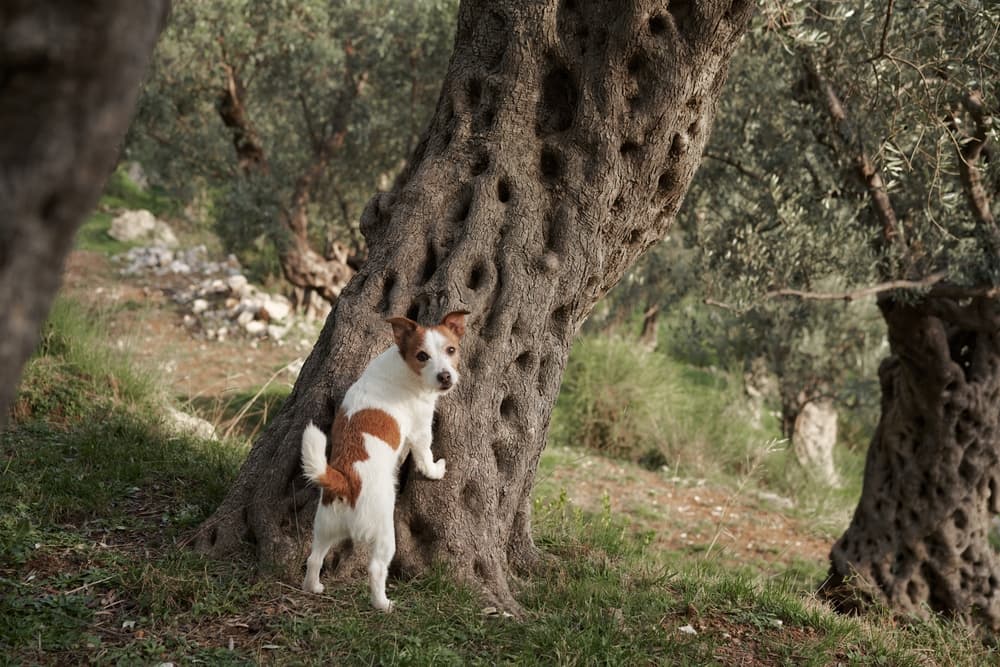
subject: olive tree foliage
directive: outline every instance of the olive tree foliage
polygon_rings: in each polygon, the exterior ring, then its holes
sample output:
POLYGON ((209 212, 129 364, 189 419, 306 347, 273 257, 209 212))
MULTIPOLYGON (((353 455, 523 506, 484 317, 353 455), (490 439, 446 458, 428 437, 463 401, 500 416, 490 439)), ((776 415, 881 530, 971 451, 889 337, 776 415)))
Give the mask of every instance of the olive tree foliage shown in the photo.
POLYGON ((873 374, 884 337, 874 303, 817 302, 783 297, 774 293, 783 288, 836 292, 876 280, 876 260, 867 226, 859 219, 868 204, 863 192, 844 184, 837 155, 815 137, 821 121, 801 94, 802 69, 774 25, 776 7, 758 16, 747 36, 747 47, 736 54, 709 145, 678 221, 678 229, 626 276, 613 295, 609 311, 647 309, 653 304, 673 305, 678 313, 671 320, 670 352, 696 363, 741 368, 752 376, 763 370, 776 378, 783 434, 791 436, 797 414, 808 401, 832 398, 845 408, 876 401, 873 383, 862 380, 873 374))
POLYGON ((435 103, 450 49, 457 3, 452 0, 344 2, 321 0, 209 0, 178 4, 159 46, 128 143, 130 156, 143 162, 156 179, 189 199, 202 198, 224 244, 259 273, 277 273, 282 268, 293 284, 300 282, 287 270, 289 252, 308 252, 301 238, 328 260, 346 260, 346 244, 354 254, 364 253, 356 222, 372 188, 387 189, 402 166, 401 158, 411 153, 435 103))
MULTIPOLYGON (((735 145, 725 153, 710 145, 705 156, 729 170, 730 180, 692 193, 703 204, 693 209, 706 223, 697 227, 712 281, 739 313, 745 309, 743 293, 766 309, 800 308, 814 313, 810 329, 850 344, 855 334, 839 325, 844 303, 876 294, 891 352, 880 366, 881 415, 868 452, 862 496, 850 526, 831 551, 831 572, 822 592, 841 608, 854 609, 876 601, 906 613, 925 614, 930 610, 1000 629, 1000 566, 987 538, 991 517, 1000 511, 1000 350, 997 287, 1000 240, 994 212, 1000 181, 996 157, 1000 54, 1000 8, 994 3, 900 2, 893 0, 864 4, 775 0, 766 4, 745 63, 767 53, 766 69, 753 80, 735 73, 727 100, 743 108, 720 112, 715 138, 735 145), (756 197, 740 200, 757 183, 756 197)), ((794 317, 769 333, 774 339, 795 331, 794 317)), ((831 346, 830 362, 843 363, 831 346)))

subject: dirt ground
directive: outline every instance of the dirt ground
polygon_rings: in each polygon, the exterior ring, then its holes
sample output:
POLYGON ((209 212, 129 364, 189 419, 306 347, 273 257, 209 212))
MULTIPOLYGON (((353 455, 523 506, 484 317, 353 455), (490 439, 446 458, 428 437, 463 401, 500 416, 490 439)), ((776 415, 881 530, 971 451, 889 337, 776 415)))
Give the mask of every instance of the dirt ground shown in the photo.
POLYGON ((823 563, 826 559, 834 538, 784 513, 769 500, 756 495, 752 490, 714 487, 702 481, 672 478, 662 473, 607 459, 577 450, 561 450, 559 462, 547 481, 565 489, 570 502, 588 511, 601 512, 607 503, 612 513, 628 516, 634 531, 652 534, 652 545, 672 551, 685 552, 702 559, 716 558, 728 562, 760 565, 766 572, 768 564, 789 565, 798 562, 823 563))
POLYGON ((79 250, 70 253, 64 274, 63 291, 75 299, 106 309, 110 316, 113 344, 126 348, 145 365, 159 372, 174 395, 182 398, 218 397, 261 386, 273 378, 272 382, 288 384, 294 380, 293 375, 279 371, 290 363, 307 355, 314 341, 299 336, 277 343, 266 339, 252 342, 245 339, 231 339, 224 341, 205 341, 192 337, 183 324, 182 314, 168 294, 184 280, 171 276, 120 276, 114 263, 101 253, 79 250))

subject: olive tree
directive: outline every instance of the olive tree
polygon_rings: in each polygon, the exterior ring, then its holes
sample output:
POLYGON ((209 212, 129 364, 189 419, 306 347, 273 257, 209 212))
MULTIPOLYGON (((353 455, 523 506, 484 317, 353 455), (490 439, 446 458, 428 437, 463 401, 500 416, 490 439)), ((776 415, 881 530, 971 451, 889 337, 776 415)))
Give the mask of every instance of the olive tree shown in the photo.
POLYGON ((0 6, 0 164, 4 165, 0 186, 0 310, 5 314, 0 320, 0 424, 5 424, 22 368, 38 341, 38 332, 61 280, 63 263, 85 214, 94 206, 116 158, 120 141, 129 122, 149 57, 170 7, 166 0, 136 3, 125 0, 101 0, 81 5, 40 0, 13 0, 0 6))
POLYGON ((328 428, 344 391, 369 360, 390 342, 386 317, 403 315, 428 323, 455 309, 471 312, 463 347, 463 383, 440 405, 435 428, 435 454, 448 458, 449 471, 442 481, 429 482, 404 466, 396 515, 397 572, 416 574, 438 561, 507 608, 517 608, 509 585, 512 573, 530 571, 540 560, 531 535, 531 488, 573 336, 598 299, 619 280, 626 268, 669 229, 701 157, 732 54, 756 5, 747 1, 674 2, 639 0, 622 5, 594 0, 503 1, 465 0, 460 6, 454 47, 433 119, 392 190, 372 197, 360 220, 370 257, 341 295, 286 404, 254 447, 226 499, 200 531, 198 547, 220 556, 251 541, 261 559, 299 579, 315 491, 302 480, 299 456, 302 430, 309 420, 328 428))

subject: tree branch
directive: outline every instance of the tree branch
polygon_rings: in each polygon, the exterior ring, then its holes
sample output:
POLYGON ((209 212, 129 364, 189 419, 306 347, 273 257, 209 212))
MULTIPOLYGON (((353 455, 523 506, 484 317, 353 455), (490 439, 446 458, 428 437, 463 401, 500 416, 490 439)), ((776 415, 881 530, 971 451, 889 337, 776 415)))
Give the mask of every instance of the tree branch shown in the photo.
POLYGON ((876 214, 882 225, 881 242, 882 248, 903 242, 901 231, 895 212, 880 173, 864 150, 860 136, 857 136, 849 121, 845 108, 832 84, 822 76, 809 58, 805 57, 803 61, 810 82, 816 91, 821 94, 838 136, 844 145, 852 152, 851 158, 854 163, 856 171, 866 188, 876 214))
POLYGON ((745 167, 739 162, 725 156, 714 153, 710 151, 705 151, 702 157, 721 162, 729 166, 748 177, 761 182, 766 180, 764 176, 750 169, 745 167))
POLYGON ((886 47, 888 34, 890 29, 893 10, 895 0, 888 0, 888 3, 880 40, 880 48, 878 57, 882 57, 886 55, 886 47))
POLYGON ((980 91, 972 91, 965 95, 962 104, 973 120, 975 131, 970 135, 960 130, 960 120, 955 112, 949 113, 948 126, 956 137, 959 156, 959 169, 961 182, 971 211, 981 230, 988 246, 989 254, 996 256, 1000 251, 1000 231, 992 212, 989 194, 983 184, 979 163, 987 138, 987 132, 992 119, 986 115, 980 91))
POLYGON ((769 291, 765 294, 765 298, 788 297, 794 297, 807 300, 843 301, 847 302, 899 289, 918 289, 932 287, 946 278, 947 274, 942 271, 930 275, 920 280, 893 280, 846 292, 812 292, 788 288, 769 291))

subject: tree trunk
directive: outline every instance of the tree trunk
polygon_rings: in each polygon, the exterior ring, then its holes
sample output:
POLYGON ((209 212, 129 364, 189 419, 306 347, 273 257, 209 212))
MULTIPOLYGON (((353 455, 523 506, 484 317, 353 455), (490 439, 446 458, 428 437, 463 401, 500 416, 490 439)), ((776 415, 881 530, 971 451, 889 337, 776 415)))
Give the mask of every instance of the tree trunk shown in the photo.
POLYGON ((60 283, 63 262, 84 215, 93 207, 118 154, 118 147, 129 122, 149 56, 164 23, 169 5, 167 0, 136 2, 129 0, 96 0, 86 3, 55 2, 48 0, 10 0, 0 5, 0 161, 4 172, 0 182, 0 314, 0 427, 6 420, 23 364, 34 349, 40 328, 60 283))
POLYGON ((837 427, 838 415, 832 400, 828 398, 808 400, 800 409, 795 419, 792 437, 792 448, 798 462, 810 477, 828 486, 840 487, 840 479, 835 467, 833 454, 837 440, 837 427))
POLYGON ((598 298, 620 279, 627 266, 667 231, 698 164, 730 59, 755 5, 750 1, 688 3, 641 0, 628 4, 568 0, 531 3, 467 0, 460 7, 455 49, 432 124, 391 192, 374 196, 360 221, 369 247, 369 260, 342 293, 285 406, 255 446, 227 498, 199 534, 198 547, 219 556, 250 540, 261 559, 298 581, 317 491, 303 482, 299 462, 301 434, 308 419, 328 428, 345 389, 392 338, 384 318, 399 314, 430 323, 452 309, 472 312, 463 347, 463 383, 439 405, 433 451, 448 459, 448 473, 442 481, 429 481, 403 467, 396 518, 398 548, 394 569, 404 574, 422 573, 433 561, 444 562, 456 577, 471 582, 504 607, 517 608, 509 587, 510 574, 534 567, 538 557, 531 535, 531 487, 572 338, 598 298))
POLYGON ((821 592, 843 610, 854 610, 874 601, 908 614, 924 616, 927 610, 979 623, 993 630, 1000 628, 1000 596, 996 595, 1000 573, 997 558, 988 541, 991 517, 1000 510, 1000 474, 997 437, 1000 432, 1000 352, 996 301, 975 297, 967 306, 950 299, 932 297, 911 306, 883 298, 879 304, 887 324, 892 354, 881 366, 882 415, 868 452, 862 495, 851 524, 832 550, 830 577, 821 592))
POLYGON ((658 340, 658 319, 660 308, 658 305, 649 305, 644 312, 642 326, 639 338, 640 345, 646 350, 651 352, 655 350, 658 340))

